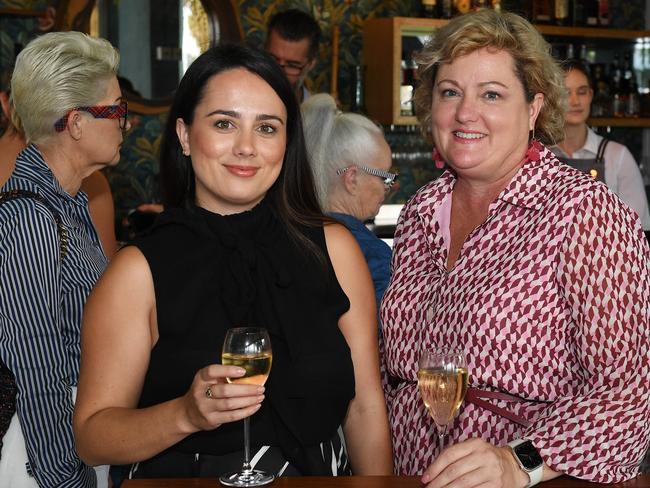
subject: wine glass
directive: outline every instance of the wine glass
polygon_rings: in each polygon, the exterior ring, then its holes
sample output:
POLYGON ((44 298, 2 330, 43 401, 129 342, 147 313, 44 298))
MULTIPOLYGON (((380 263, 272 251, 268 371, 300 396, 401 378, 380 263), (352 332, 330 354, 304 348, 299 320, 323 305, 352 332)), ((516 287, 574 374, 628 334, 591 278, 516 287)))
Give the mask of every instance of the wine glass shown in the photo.
MULTIPOLYGON (((222 364, 236 366, 246 369, 244 377, 232 378, 227 378, 228 383, 264 385, 270 372, 272 361, 272 349, 267 329, 251 327, 230 328, 226 334, 222 350, 222 364)), ((235 487, 254 487, 268 484, 274 480, 274 475, 258 470, 253 470, 250 465, 250 417, 245 417, 244 422, 244 459, 242 469, 238 472, 230 472, 221 476, 219 480, 223 485, 235 487)))
POLYGON ((419 361, 418 380, 418 385, 423 401, 435 424, 439 439, 440 453, 444 447, 444 440, 449 425, 451 425, 464 399, 468 385, 468 371, 464 351, 460 349, 450 348, 433 348, 435 349, 422 351, 419 361))

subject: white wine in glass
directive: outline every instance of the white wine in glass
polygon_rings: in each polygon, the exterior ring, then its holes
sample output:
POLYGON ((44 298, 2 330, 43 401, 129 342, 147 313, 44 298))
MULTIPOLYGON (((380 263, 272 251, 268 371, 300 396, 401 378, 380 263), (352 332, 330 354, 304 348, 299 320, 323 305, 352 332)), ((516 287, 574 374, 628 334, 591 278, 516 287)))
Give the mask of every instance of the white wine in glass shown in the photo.
MULTIPOLYGON (((250 327, 230 328, 226 334, 222 350, 222 364, 237 366, 246 370, 245 376, 234 378, 227 378, 228 383, 241 384, 249 384, 264 385, 270 372, 272 363, 272 349, 267 329, 250 327)), ((253 487, 266 485, 274 480, 274 474, 252 469, 250 465, 250 416, 244 419, 244 459, 241 471, 226 473, 218 479, 223 485, 237 487, 253 487)))
POLYGON ((249 384, 264 385, 269 375, 272 363, 272 354, 270 351, 257 354, 250 354, 222 353, 222 364, 236 366, 246 369, 246 373, 243 377, 235 378, 226 378, 229 383, 238 384, 249 384))
POLYGON ((468 371, 463 350, 445 348, 422 351, 419 362, 418 379, 418 386, 425 405, 435 423, 439 439, 441 453, 444 447, 444 438, 447 433, 448 426, 452 424, 456 414, 463 402, 468 386, 468 371))

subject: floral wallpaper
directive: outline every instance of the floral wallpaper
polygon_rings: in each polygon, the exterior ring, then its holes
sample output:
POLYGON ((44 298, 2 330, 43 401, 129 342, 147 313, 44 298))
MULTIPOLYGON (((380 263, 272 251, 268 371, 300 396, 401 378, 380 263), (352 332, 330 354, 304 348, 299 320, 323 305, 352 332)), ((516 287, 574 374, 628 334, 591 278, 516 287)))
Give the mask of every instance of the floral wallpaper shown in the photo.
MULTIPOLYGON (((53 26, 58 0, 0 0, 0 8, 11 8, 45 12, 45 16, 37 17, 0 15, 0 72, 4 72, 13 66, 17 52, 34 37, 40 33, 49 31, 53 26)), ((3 91, 6 87, 0 86, 3 91)))
POLYGON ((155 115, 147 115, 131 112, 129 118, 132 128, 125 134, 121 152, 121 158, 118 165, 104 170, 111 187, 115 204, 116 221, 117 225, 116 230, 119 239, 125 238, 125 232, 123 220, 128 213, 142 203, 149 203, 160 202, 160 191, 158 182, 160 145, 167 117, 167 113, 155 115))

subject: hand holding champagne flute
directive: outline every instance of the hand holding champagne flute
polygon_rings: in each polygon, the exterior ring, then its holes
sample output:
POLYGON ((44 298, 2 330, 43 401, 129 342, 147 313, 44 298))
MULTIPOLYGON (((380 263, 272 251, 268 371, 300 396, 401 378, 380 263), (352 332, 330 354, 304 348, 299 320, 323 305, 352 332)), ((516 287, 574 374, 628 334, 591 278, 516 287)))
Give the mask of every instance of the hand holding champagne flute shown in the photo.
POLYGON ((446 435, 448 426, 452 423, 464 399, 468 385, 468 371, 464 353, 461 349, 443 348, 436 348, 432 350, 423 350, 419 361, 418 380, 418 386, 425 405, 431 416, 436 426, 440 444, 440 453, 444 448, 444 436, 446 435))
MULTIPOLYGON (((272 353, 270 339, 266 329, 250 327, 230 328, 226 334, 222 350, 222 364, 241 367, 246 370, 245 376, 234 378, 227 378, 228 383, 239 384, 249 384, 264 385, 270 372, 272 361, 272 353)), ((220 482, 226 486, 243 487, 251 487, 265 485, 273 481, 274 475, 257 470, 253 470, 250 465, 250 417, 245 417, 244 422, 244 459, 241 471, 226 473, 219 478, 220 482)))

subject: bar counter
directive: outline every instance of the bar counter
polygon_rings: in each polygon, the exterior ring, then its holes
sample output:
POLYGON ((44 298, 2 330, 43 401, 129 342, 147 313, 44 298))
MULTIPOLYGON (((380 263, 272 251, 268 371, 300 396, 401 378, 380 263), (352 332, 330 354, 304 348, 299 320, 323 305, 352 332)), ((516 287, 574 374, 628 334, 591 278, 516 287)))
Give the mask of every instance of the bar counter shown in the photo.
MULTIPOLYGON (((271 488, 422 488, 419 477, 393 476, 353 476, 347 477, 280 477, 267 487, 271 488)), ((217 479, 209 478, 165 479, 127 480, 122 484, 122 488, 213 488, 222 486, 217 479)), ((543 488, 576 488, 580 487, 587 488, 603 487, 616 488, 650 488, 650 475, 645 474, 625 483, 615 484, 600 484, 590 483, 565 476, 537 485, 543 488)))

